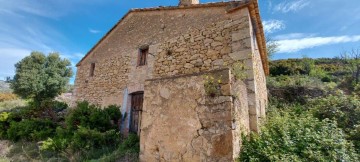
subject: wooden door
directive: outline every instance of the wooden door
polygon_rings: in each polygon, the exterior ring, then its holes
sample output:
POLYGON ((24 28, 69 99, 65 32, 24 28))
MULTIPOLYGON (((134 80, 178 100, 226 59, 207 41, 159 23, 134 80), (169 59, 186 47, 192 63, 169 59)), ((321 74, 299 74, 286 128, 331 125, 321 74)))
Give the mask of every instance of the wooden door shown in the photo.
POLYGON ((140 129, 141 113, 143 105, 143 93, 135 93, 137 94, 133 94, 131 100, 131 119, 130 128, 130 132, 137 133, 138 133, 140 129))

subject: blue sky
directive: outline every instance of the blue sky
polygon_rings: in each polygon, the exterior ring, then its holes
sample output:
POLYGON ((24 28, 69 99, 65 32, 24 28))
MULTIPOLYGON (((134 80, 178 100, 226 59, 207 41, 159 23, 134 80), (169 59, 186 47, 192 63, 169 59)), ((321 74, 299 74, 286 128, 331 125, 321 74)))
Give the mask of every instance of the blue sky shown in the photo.
MULTIPOLYGON (((67 58, 71 60, 76 71, 75 65, 108 30, 131 8, 139 8, 161 6, 174 6, 178 4, 178 0, 158 0, 154 1, 146 0, 74 0, 70 1, 58 0, 0 0, 0 80, 6 77, 14 75, 14 64, 26 56, 32 51, 38 51, 46 53, 53 52, 59 52, 63 58, 67 58)), ((309 57, 331 57, 338 56, 341 52, 355 48, 360 48, 360 0, 354 0, 259 0, 261 14, 266 33, 273 39, 279 42, 279 52, 275 54, 274 59, 301 57, 305 55, 309 57)), ((212 2, 216 2, 219 0, 200 0, 201 3, 212 2)))

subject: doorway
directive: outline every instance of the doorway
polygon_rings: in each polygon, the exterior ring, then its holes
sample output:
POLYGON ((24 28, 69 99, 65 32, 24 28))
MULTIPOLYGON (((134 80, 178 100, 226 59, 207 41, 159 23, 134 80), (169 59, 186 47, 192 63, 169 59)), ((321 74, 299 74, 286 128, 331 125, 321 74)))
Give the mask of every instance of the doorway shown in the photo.
POLYGON ((143 92, 136 92, 131 95, 131 105, 130 122, 130 129, 129 131, 133 133, 139 134, 140 132, 141 115, 143 106, 143 92))

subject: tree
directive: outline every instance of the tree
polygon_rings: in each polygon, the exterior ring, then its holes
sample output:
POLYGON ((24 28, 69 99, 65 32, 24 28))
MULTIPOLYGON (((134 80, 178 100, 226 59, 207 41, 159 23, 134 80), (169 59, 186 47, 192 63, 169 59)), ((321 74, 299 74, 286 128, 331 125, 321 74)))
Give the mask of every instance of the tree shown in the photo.
POLYGON ((347 69, 351 72, 352 78, 353 79, 354 79, 356 84, 360 83, 359 82, 360 72, 360 49, 353 49, 349 52, 343 52, 340 56, 344 63, 344 65, 347 65, 347 69))
POLYGON ((271 60, 274 54, 279 51, 278 46, 279 48, 279 44, 274 40, 271 37, 267 36, 266 37, 266 43, 267 49, 267 53, 269 60, 271 60))
POLYGON ((51 53, 46 56, 40 52, 32 52, 31 55, 26 57, 17 63, 15 65, 16 73, 11 83, 11 87, 14 91, 14 93, 24 98, 31 99, 36 103, 39 104, 44 100, 53 99, 58 95, 65 91, 65 88, 68 83, 70 78, 72 75, 71 64, 69 60, 65 59, 61 59, 58 53, 51 53))
POLYGON ((309 58, 305 55, 303 55, 303 60, 302 62, 303 66, 304 74, 308 75, 312 74, 311 73, 315 68, 315 61, 313 59, 309 58))
POLYGON ((12 79, 10 78, 12 77, 8 76, 5 78, 5 82, 8 83, 10 83, 12 79))

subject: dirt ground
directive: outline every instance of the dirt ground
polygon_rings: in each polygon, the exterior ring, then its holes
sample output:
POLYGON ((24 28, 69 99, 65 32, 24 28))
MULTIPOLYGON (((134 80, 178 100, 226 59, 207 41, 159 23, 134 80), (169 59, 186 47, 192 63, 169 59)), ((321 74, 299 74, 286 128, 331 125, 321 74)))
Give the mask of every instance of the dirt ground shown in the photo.
POLYGON ((11 142, 9 141, 4 140, 0 140, 0 162, 3 162, 8 161, 6 157, 6 156, 9 152, 11 148, 11 142))

